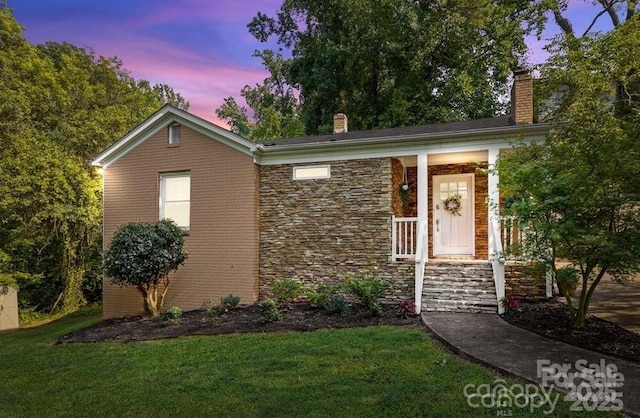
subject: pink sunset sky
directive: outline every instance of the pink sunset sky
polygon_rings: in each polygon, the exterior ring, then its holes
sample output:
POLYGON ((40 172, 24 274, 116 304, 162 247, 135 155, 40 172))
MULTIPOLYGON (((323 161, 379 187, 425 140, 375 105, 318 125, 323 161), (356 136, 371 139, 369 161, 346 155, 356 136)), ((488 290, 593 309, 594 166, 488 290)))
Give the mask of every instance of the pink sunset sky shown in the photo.
MULTIPOLYGON (((30 43, 37 44, 49 41, 68 42, 77 46, 93 48, 97 55, 119 57, 134 78, 170 85, 190 102, 190 112, 215 123, 219 123, 214 110, 221 105, 223 98, 230 96, 238 97, 243 86, 261 82, 268 75, 257 58, 252 57, 253 51, 266 47, 250 35, 246 26, 259 11, 273 16, 283 0, 130 0, 126 1, 82 0, 9 0, 7 4, 14 9, 14 16, 25 29, 24 35, 30 43)), ((583 31, 597 13, 590 2, 570 1, 570 16, 577 33, 583 31)), ((531 61, 535 63, 545 60, 542 47, 556 31, 555 23, 551 23, 543 35, 543 40, 529 39, 531 61)), ((601 29, 609 29, 609 22, 605 15, 599 21, 601 29)))

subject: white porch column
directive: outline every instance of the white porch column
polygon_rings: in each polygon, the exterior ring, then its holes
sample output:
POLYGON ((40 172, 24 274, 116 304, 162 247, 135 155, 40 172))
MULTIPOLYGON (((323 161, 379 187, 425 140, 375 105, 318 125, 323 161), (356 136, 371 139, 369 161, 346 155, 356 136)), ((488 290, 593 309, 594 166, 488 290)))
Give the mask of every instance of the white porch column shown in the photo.
POLYGON ((428 219, 428 157, 426 153, 417 155, 417 181, 418 185, 417 202, 417 215, 419 219, 427 221, 428 219))
POLYGON ((501 314, 505 311, 501 305, 501 301, 505 296, 505 267, 503 262, 498 259, 499 255, 498 252, 502 250, 499 219, 500 215, 500 198, 498 185, 499 183, 499 175, 495 170, 499 152, 499 148, 493 148, 488 150, 488 164, 490 172, 488 176, 488 212, 489 250, 489 260, 492 264, 496 293, 498 304, 498 313, 501 314))
MULTIPOLYGON (((488 149, 488 167, 490 171, 488 178, 488 215, 489 223, 491 223, 492 219, 499 219, 499 190, 498 186, 499 180, 499 174, 494 170, 499 154, 499 148, 488 149)), ((494 249, 490 247, 489 257, 494 249)), ((491 230, 491 224, 489 224, 489 230, 491 230)))
POLYGON ((428 157, 426 152, 417 155, 417 211, 418 223, 417 251, 415 261, 415 271, 414 300, 417 314, 421 312, 421 304, 423 288, 424 274, 424 268, 428 258, 428 176, 428 157))

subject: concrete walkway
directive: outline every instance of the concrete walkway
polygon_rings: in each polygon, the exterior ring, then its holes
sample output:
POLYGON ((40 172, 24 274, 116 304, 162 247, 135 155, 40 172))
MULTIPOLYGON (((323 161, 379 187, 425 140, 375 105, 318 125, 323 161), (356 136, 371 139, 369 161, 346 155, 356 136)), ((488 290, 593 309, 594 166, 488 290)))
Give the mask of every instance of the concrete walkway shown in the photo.
MULTIPOLYGON (((538 373, 538 361, 546 361, 547 365, 560 364, 570 367, 569 372, 579 372, 580 362, 576 368, 577 360, 585 360, 590 364, 616 365, 617 369, 624 377, 623 386, 609 390, 621 392, 624 410, 627 414, 640 417, 640 365, 583 349, 557 341, 551 340, 509 324, 497 315, 491 314, 473 314, 429 312, 422 314, 422 319, 430 333, 447 345, 455 352, 462 356, 503 372, 509 375, 517 376, 540 385, 544 376, 538 373)), ((557 390, 567 391, 556 385, 557 390)))

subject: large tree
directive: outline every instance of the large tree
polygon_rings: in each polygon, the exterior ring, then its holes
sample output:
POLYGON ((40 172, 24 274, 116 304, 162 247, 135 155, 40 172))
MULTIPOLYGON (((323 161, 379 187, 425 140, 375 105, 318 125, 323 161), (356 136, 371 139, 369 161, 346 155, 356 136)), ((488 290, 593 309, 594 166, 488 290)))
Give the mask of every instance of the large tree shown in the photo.
MULTIPOLYGON (((330 132, 333 113, 347 112, 351 128, 366 129, 458 120, 493 116, 504 110, 498 98, 505 93, 507 79, 512 70, 523 63, 526 48, 522 36, 530 29, 524 22, 536 24, 541 20, 527 1, 491 2, 438 2, 385 0, 285 0, 275 18, 259 13, 248 26, 250 31, 260 42, 275 39, 282 49, 289 51, 291 56, 278 66, 277 79, 299 93, 299 112, 307 134, 330 132)), ((259 113, 265 101, 251 102, 247 100, 250 108, 223 115, 233 128, 246 125, 245 119, 259 113)), ((265 49, 260 56, 274 56, 273 52, 265 49)))
POLYGON ((88 163, 92 157, 138 124, 167 101, 184 108, 188 105, 181 96, 168 87, 135 80, 125 71, 117 58, 96 57, 93 51, 68 44, 49 43, 36 47, 25 41, 21 27, 4 2, 0 3, 0 156, 0 276, 17 280, 21 288, 20 299, 21 306, 47 311, 57 306, 67 311, 75 309, 83 300, 83 283, 96 282, 100 273, 101 178, 88 163))
POLYGON ((268 50, 254 54, 262 59, 263 64, 270 74, 261 84, 257 84, 253 87, 247 85, 242 89, 240 94, 249 107, 240 106, 233 97, 224 98, 224 103, 215 111, 218 117, 228 122, 232 131, 250 140, 258 140, 272 138, 294 137, 304 134, 304 126, 300 117, 300 105, 297 94, 287 82, 285 78, 290 62, 284 59, 281 54, 276 54, 272 51, 268 50))
POLYGON ((325 133, 331 130, 332 114, 346 111, 352 128, 363 129, 417 124, 492 116, 505 110, 499 99, 505 93, 507 78, 511 70, 526 63, 524 34, 540 34, 545 27, 556 25, 570 48, 575 40, 593 33, 606 18, 614 29, 634 16, 638 9, 638 0, 598 0, 590 3, 592 15, 587 26, 577 33, 568 11, 581 5, 564 0, 508 1, 504 2, 364 0, 285 0, 274 17, 259 13, 249 25, 250 32, 260 41, 275 40, 288 59, 268 49, 257 53, 271 75, 263 83, 244 87, 240 93, 247 106, 243 106, 230 96, 217 111, 219 117, 229 123, 233 131, 253 139, 277 138, 297 135, 302 123, 307 134, 325 133), (265 57, 277 57, 270 62, 265 57))
POLYGON ((636 16, 619 25, 610 33, 598 35, 559 39, 554 49, 555 54, 543 69, 544 86, 547 90, 547 117, 560 123, 544 143, 519 146, 503 158, 499 167, 503 193, 518 197, 512 207, 528 230, 523 243, 526 251, 547 260, 556 272, 557 262, 568 262, 580 272, 578 303, 571 310, 575 328, 583 327, 593 293, 607 273, 620 280, 640 271, 640 19, 636 16))

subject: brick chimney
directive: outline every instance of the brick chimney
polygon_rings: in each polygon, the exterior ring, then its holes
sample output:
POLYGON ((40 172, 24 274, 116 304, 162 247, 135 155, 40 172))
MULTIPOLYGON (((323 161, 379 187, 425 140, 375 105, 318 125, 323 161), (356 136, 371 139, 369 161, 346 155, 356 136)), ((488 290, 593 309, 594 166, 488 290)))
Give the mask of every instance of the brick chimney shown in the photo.
POLYGON ((515 124, 533 124, 533 80, 529 70, 521 69, 514 71, 514 79, 511 94, 511 122, 515 124))
POLYGON ((342 113, 337 113, 339 114, 335 114, 333 119, 334 125, 333 134, 339 133, 347 133, 348 131, 348 120, 346 115, 342 113))

